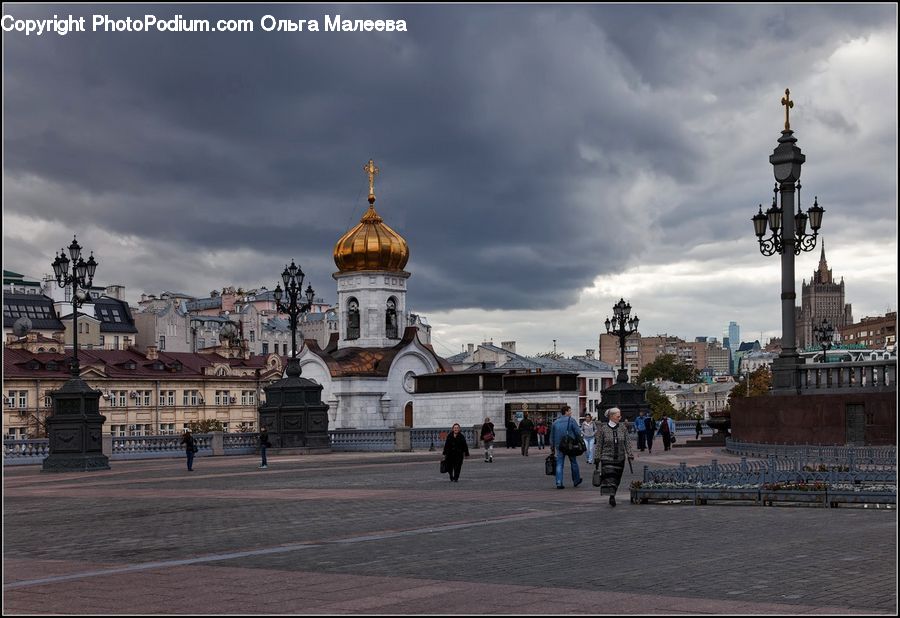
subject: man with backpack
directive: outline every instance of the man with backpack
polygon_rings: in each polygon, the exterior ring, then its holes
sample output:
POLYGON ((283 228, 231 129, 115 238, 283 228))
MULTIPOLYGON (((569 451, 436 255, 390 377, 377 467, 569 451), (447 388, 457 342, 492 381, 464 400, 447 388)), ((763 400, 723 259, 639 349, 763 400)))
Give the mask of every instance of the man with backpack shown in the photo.
POLYGON ((569 457, 573 483, 573 487, 578 487, 582 482, 577 460, 577 457, 583 453, 583 449, 571 449, 573 444, 584 444, 581 430, 578 423, 571 418, 571 408, 567 405, 563 407, 561 415, 554 422, 551 428, 550 439, 551 455, 556 455, 556 470, 555 479, 557 489, 564 489, 563 481, 565 458, 569 457))

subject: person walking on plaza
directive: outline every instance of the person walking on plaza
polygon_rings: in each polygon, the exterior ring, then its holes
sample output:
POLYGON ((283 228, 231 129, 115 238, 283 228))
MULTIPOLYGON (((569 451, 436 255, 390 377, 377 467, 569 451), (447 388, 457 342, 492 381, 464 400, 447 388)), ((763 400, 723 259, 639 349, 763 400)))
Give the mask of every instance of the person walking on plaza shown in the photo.
POLYGON ((506 447, 511 448, 519 445, 516 443, 517 431, 515 422, 511 419, 506 422, 506 447))
POLYGON ((543 450, 545 445, 545 439, 548 432, 546 421, 542 419, 539 422, 536 427, 535 432, 537 436, 537 443, 539 450, 543 450))
POLYGON ((550 433, 550 442, 551 454, 556 454, 556 470, 555 479, 557 489, 563 489, 564 466, 567 455, 570 462, 573 487, 577 487, 582 483, 576 455, 569 455, 560 451, 560 443, 566 435, 581 437, 581 430, 577 422, 571 418, 571 408, 566 405, 562 410, 560 415, 552 425, 550 433))
POLYGON ((648 454, 652 454, 652 448, 655 434, 656 430, 656 424, 652 416, 648 415, 645 419, 645 427, 646 445, 648 450, 648 454))
POLYGON ((671 450, 672 437, 674 433, 674 422, 665 415, 660 420, 658 433, 662 438, 665 452, 671 450))
POLYGON ((624 469, 626 456, 630 463, 634 457, 625 427, 621 420, 622 416, 619 408, 613 407, 606 411, 607 422, 601 425, 596 446, 596 452, 594 458, 601 473, 601 495, 609 495, 609 503, 612 508, 616 506, 615 495, 618 489, 624 469))
POLYGON ((637 435, 638 450, 642 452, 645 450, 646 438, 646 422, 645 411, 641 410, 635 420, 634 424, 637 435))
POLYGON ((698 419, 695 427, 696 439, 699 440, 703 432, 703 428, 700 419, 698 419))
POLYGON ((452 431, 448 434, 443 451, 443 455, 448 464, 448 472, 451 482, 458 482, 458 480, 464 457, 469 457, 469 451, 465 437, 461 432, 461 426, 457 423, 452 426, 452 431))
POLYGON ((582 434, 584 438, 586 446, 585 456, 588 464, 592 464, 594 460, 594 449, 595 437, 597 429, 597 426, 592 417, 589 413, 585 415, 585 419, 581 426, 582 434))
POLYGON ((485 418, 484 424, 482 425, 481 432, 481 440, 484 446, 484 461, 487 462, 492 463, 493 459, 493 443, 495 438, 494 425, 490 420, 490 418, 485 418))
POLYGON ((532 431, 534 430, 534 424, 532 420, 528 418, 527 412, 523 413, 523 418, 519 425, 519 429, 521 445, 521 451, 523 456, 528 456, 528 453, 530 445, 532 431))
POLYGON ((187 467, 188 471, 192 471, 194 455, 198 450, 198 448, 192 435, 190 430, 185 430, 180 444, 185 444, 185 448, 187 459, 187 467))
POLYGON ((258 469, 267 469, 267 464, 266 449, 271 446, 268 434, 267 429, 264 425, 260 430, 259 439, 259 445, 261 457, 261 464, 258 469))

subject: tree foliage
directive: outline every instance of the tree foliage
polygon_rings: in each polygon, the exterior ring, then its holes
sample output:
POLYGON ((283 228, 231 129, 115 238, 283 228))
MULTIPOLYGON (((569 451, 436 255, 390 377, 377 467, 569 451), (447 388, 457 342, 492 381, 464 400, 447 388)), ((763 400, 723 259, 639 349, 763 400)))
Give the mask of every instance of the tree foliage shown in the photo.
POLYGON ((729 405, 732 400, 749 396, 751 397, 767 395, 771 389, 772 381, 772 376, 768 366, 761 366, 749 375, 749 394, 748 391, 748 381, 746 378, 731 390, 729 394, 729 405))
POLYGON ((224 431, 224 426, 222 422, 216 419, 205 419, 201 421, 191 421, 189 424, 189 428, 192 433, 207 433, 215 431, 224 431))
POLYGON ((674 418, 676 411, 670 400, 661 392, 659 388, 652 384, 646 385, 646 397, 651 409, 651 415, 658 420, 664 415, 674 418))
POLYGON ((681 361, 675 355, 667 354, 659 357, 652 362, 644 366, 637 379, 637 384, 643 384, 660 379, 683 384, 696 383, 700 381, 699 372, 693 367, 681 361))

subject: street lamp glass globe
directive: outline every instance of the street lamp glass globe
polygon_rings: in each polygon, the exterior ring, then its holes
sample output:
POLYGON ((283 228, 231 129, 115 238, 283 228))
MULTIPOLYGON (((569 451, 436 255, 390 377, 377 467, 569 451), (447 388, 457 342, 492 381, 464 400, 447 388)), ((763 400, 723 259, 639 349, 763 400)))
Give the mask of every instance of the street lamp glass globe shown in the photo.
POLYGON ((78 243, 74 236, 73 241, 69 247, 69 253, 73 262, 77 262, 81 255, 81 247, 78 243))

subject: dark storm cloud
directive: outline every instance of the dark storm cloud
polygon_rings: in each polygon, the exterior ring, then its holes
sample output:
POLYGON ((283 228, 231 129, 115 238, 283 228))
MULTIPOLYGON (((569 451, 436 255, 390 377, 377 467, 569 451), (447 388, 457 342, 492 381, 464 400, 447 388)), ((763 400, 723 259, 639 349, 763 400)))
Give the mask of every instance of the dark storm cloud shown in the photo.
MULTIPOLYGON (((112 235, 134 236, 151 245, 162 241, 174 250, 151 257, 155 265, 124 284, 150 293, 163 287, 199 292, 179 264, 205 252, 246 249, 265 257, 260 263, 241 264, 240 275, 263 283, 271 278, 270 268, 294 256, 328 290, 332 244, 365 212, 366 186, 361 167, 370 156, 382 169, 376 185, 379 213, 410 242, 411 295, 424 311, 466 307, 534 309, 566 307, 598 275, 618 272, 638 258, 664 262, 684 248, 683 236, 746 239, 753 204, 766 199, 766 159, 777 138, 777 106, 755 170, 728 169, 710 145, 741 139, 733 134, 703 135, 692 125, 703 113, 719 119, 782 87, 778 73, 800 74, 842 41, 873 29, 894 15, 892 7, 848 7, 546 6, 136 6, 120 7, 11 7, 17 17, 102 13, 137 16, 255 19, 258 32, 237 34, 76 34, 35 38, 4 34, 5 178, 19 182, 20 190, 4 189, 6 212, 52 221, 73 230, 96 225, 112 235), (338 13, 348 18, 405 18, 410 33, 269 33, 258 31, 259 17, 317 18, 338 13), (682 191, 657 196, 666 208, 654 208, 629 194, 641 173, 682 191), (20 189, 35 178, 47 191, 20 189), (706 92, 720 99, 714 106, 701 106, 706 92)), ((840 132, 859 131, 854 122, 833 109, 821 108, 818 121, 840 132)), ((53 258, 36 238, 28 259, 39 265, 53 258)), ((207 275, 227 285, 235 271, 207 275)))

